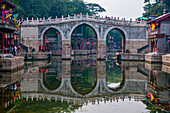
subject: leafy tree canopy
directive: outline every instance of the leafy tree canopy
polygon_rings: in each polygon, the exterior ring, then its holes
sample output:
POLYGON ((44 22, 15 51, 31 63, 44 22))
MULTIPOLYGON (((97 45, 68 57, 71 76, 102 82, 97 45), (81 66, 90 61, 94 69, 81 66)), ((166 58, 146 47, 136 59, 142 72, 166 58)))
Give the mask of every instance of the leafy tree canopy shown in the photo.
POLYGON ((163 14, 163 10, 166 9, 166 13, 170 11, 169 7, 170 9, 169 5, 170 7, 170 0, 155 0, 154 4, 153 2, 152 4, 150 0, 144 0, 144 3, 146 3, 144 7, 144 11, 145 11, 143 14, 144 17, 157 16, 159 16, 163 14))
POLYGON ((19 0, 16 9, 15 13, 19 13, 19 18, 23 17, 24 18, 28 17, 31 18, 40 18, 44 17, 47 18, 51 16, 53 17, 51 18, 55 18, 56 16, 60 18, 62 15, 65 16, 77 14, 83 13, 84 14, 89 13, 90 15, 93 14, 97 14, 98 12, 102 12, 106 10, 99 5, 98 4, 92 5, 91 6, 90 8, 89 5, 84 3, 83 0, 19 0))

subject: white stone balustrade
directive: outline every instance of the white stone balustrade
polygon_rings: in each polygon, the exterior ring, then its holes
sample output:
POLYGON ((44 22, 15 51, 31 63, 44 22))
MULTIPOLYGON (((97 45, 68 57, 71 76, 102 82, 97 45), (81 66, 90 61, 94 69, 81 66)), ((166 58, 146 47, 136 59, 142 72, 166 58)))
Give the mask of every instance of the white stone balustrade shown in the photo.
POLYGON ((73 14, 75 15, 73 16, 68 15, 67 17, 62 16, 62 18, 57 18, 57 15, 55 19, 51 19, 50 16, 48 19, 42 18, 44 19, 38 19, 40 18, 29 20, 28 18, 24 21, 22 25, 33 25, 48 24, 54 24, 66 22, 75 21, 88 20, 92 21, 105 23, 109 24, 120 25, 124 25, 139 26, 146 26, 146 22, 142 21, 139 22, 136 18, 136 21, 132 21, 132 19, 128 20, 128 21, 124 18, 120 19, 119 17, 115 18, 117 17, 112 18, 114 17, 108 18, 110 17, 105 17, 105 18, 98 16, 95 15, 89 16, 88 13, 86 15, 82 15, 82 13, 78 14, 80 15, 73 14))

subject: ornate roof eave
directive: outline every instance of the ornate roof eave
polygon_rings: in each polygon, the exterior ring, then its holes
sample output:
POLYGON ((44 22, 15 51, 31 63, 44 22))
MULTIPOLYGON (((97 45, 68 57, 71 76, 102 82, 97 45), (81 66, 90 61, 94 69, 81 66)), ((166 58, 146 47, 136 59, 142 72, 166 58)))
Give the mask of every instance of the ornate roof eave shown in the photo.
POLYGON ((160 16, 154 19, 149 21, 148 24, 155 22, 158 22, 167 18, 170 17, 170 13, 166 13, 166 14, 160 16))
POLYGON ((14 3, 8 0, 4 0, 4 1, 0 3, 5 3, 9 5, 13 8, 17 7, 16 6, 14 3))

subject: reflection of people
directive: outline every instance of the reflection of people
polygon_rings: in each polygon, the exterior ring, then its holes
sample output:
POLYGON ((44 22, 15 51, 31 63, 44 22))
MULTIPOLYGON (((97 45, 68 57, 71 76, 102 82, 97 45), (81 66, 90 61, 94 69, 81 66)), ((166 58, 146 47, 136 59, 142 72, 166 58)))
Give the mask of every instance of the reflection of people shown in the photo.
POLYGON ((44 47, 43 46, 41 47, 43 52, 44 52, 44 47))
POLYGON ((43 46, 39 45, 39 53, 41 51, 42 47, 43 46))
POLYGON ((12 53, 12 46, 10 46, 9 49, 9 54, 12 53))

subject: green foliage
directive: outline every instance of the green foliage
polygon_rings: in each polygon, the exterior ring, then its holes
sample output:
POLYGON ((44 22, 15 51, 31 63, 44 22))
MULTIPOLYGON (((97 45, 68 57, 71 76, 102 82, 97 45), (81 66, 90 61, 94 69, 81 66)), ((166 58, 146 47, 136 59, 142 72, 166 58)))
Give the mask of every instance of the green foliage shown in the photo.
POLYGON ((86 4, 89 11, 95 14, 98 14, 100 12, 105 12, 106 10, 99 5, 95 3, 90 3, 86 4))
POLYGON ((143 13, 143 16, 146 17, 155 16, 159 16, 163 14, 164 5, 158 4, 159 3, 149 4, 151 3, 147 4, 144 6, 144 9, 145 13, 143 13))
POLYGON ((107 83, 120 83, 121 82, 123 78, 122 77, 122 72, 121 68, 118 67, 115 62, 107 61, 106 64, 106 79, 107 83))
POLYGON ((108 44, 109 37, 114 37, 114 42, 118 43, 119 41, 122 45, 122 37, 121 33, 117 30, 111 30, 108 34, 106 40, 107 46, 108 44))
POLYGON ((56 16, 60 18, 62 15, 65 16, 77 14, 81 13, 85 14, 86 13, 92 14, 98 12, 102 12, 103 8, 97 4, 99 9, 97 10, 96 8, 95 12, 91 12, 90 9, 88 9, 87 5, 81 0, 19 0, 18 4, 16 8, 16 13, 19 13, 19 18, 23 17, 25 19, 27 17, 32 18, 43 18, 43 17, 47 18, 51 16, 53 17, 51 18, 55 18, 56 16))
POLYGON ((26 101, 23 99, 24 100, 19 100, 16 104, 16 106, 14 110, 13 111, 13 112, 18 113, 57 113, 64 112, 62 113, 66 112, 69 113, 73 112, 77 109, 81 107, 83 105, 75 105, 71 103, 70 104, 66 104, 68 103, 64 101, 63 103, 56 101, 58 102, 52 101, 46 101, 48 100, 42 101, 43 100, 35 101, 26 101))
POLYGON ((166 14, 169 10, 170 11, 169 7, 170 9, 169 5, 170 7, 170 0, 164 0, 161 2, 160 0, 156 0, 156 2, 154 3, 150 3, 150 0, 145 0, 144 3, 148 3, 144 6, 144 10, 145 12, 143 14, 144 17, 157 16, 159 16, 163 14, 163 9, 166 9, 166 14))

